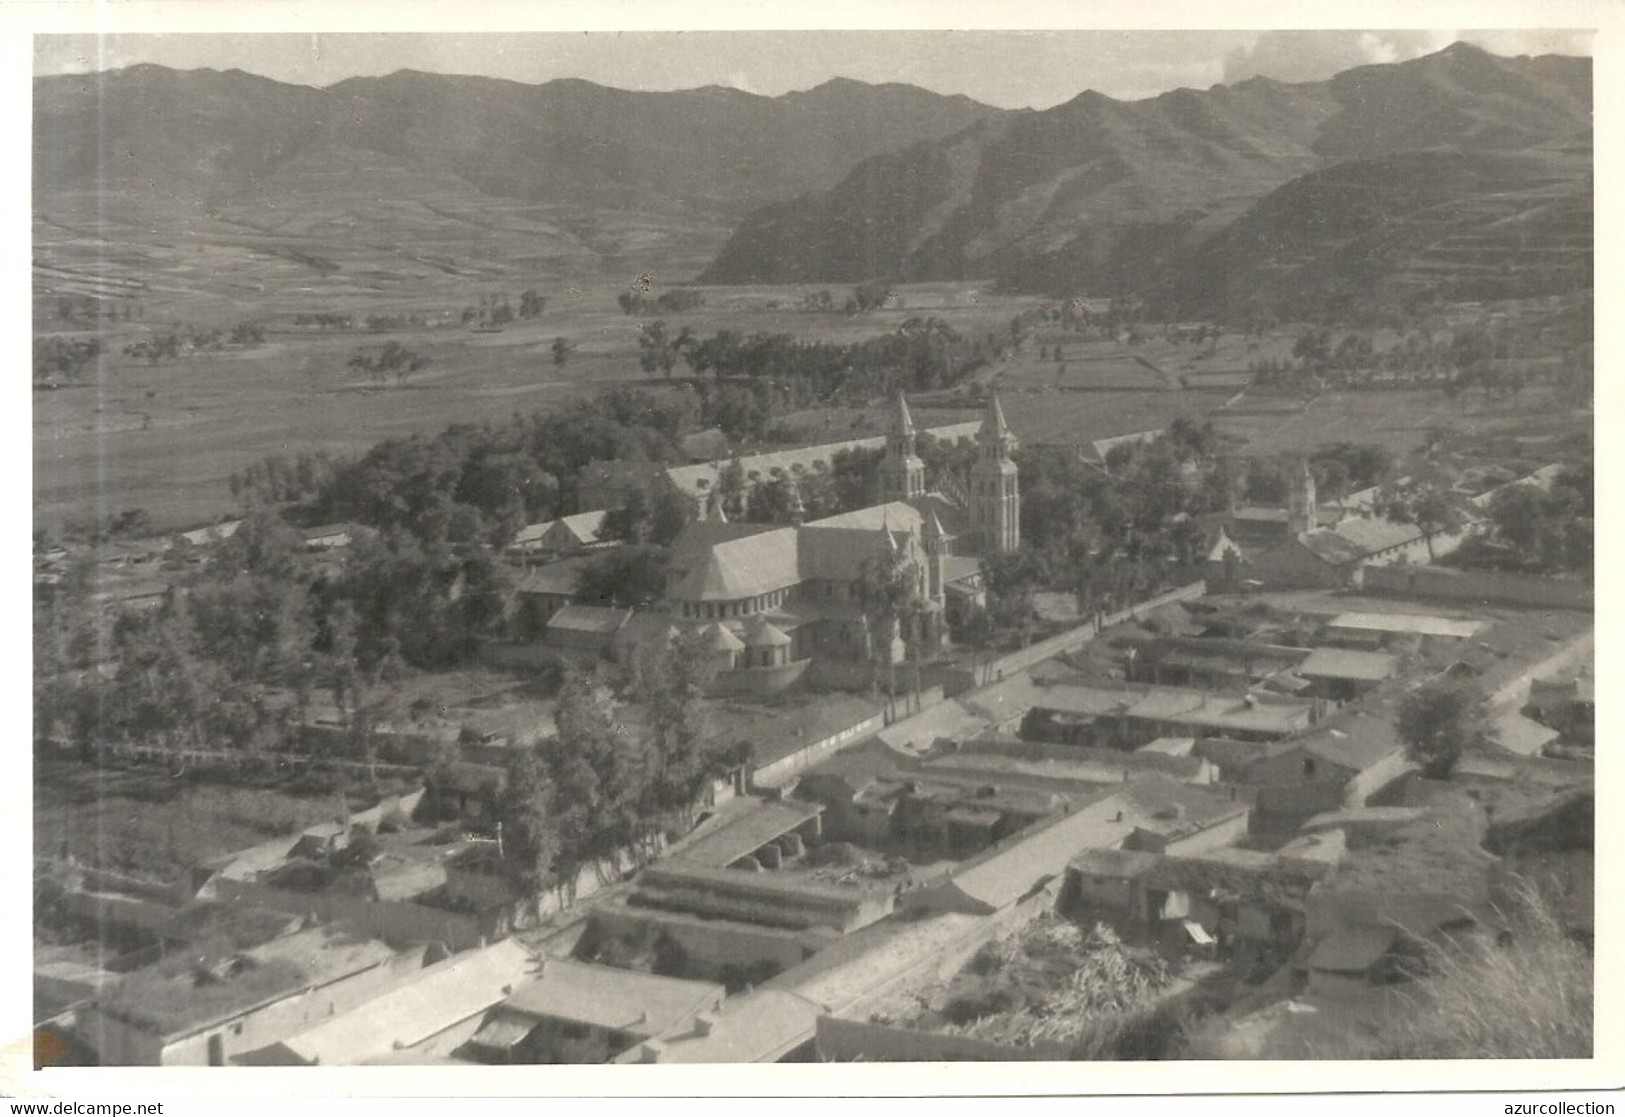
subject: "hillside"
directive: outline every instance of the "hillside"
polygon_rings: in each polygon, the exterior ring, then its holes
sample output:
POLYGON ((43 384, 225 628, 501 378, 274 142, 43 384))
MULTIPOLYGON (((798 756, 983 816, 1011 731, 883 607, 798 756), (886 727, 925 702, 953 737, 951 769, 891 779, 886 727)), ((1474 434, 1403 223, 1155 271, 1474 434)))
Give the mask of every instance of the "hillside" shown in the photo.
POLYGON ((1349 161, 1296 179, 1265 197, 1234 222, 1183 256, 1150 291, 1160 311, 1173 316, 1223 314, 1235 317, 1266 311, 1290 318, 1311 317, 1363 302, 1404 303, 1415 294, 1455 301, 1519 298, 1581 290, 1592 285, 1592 189, 1590 148, 1504 152, 1431 151, 1349 161))
POLYGON ((431 253, 443 239, 457 267, 481 268, 480 239, 495 239, 539 267, 655 267, 713 255, 731 224, 755 206, 832 186, 864 157, 952 134, 1002 110, 904 85, 873 85, 841 80, 775 99, 718 87, 659 93, 630 92, 570 79, 531 85, 486 78, 403 71, 386 76, 350 79, 324 89, 287 84, 237 71, 177 71, 150 64, 104 73, 36 78, 34 85, 34 209, 44 228, 66 224, 70 238, 94 227, 120 245, 183 236, 235 247, 257 236, 301 238, 336 266, 378 269, 375 252, 427 233, 431 253))
MULTIPOLYGON (((1281 230, 1300 266, 1312 260, 1335 271, 1351 234, 1333 227, 1322 242, 1294 207, 1312 200, 1318 212, 1371 209, 1370 219, 1405 208, 1402 198, 1367 202, 1358 193, 1382 174, 1382 163, 1341 178, 1331 172, 1352 162, 1432 150, 1503 154, 1540 149, 1543 173, 1516 171, 1517 190, 1547 173, 1551 191, 1588 213, 1590 86, 1590 60, 1553 57, 1505 59, 1461 43, 1406 63, 1360 67, 1323 82, 1286 84, 1260 78, 1202 91, 1183 89, 1140 101, 1120 102, 1091 91, 1053 109, 987 118, 952 136, 869 159, 831 190, 762 208, 749 216, 703 276, 710 283, 849 281, 882 274, 907 279, 995 277, 1012 289, 1103 294, 1157 290, 1190 267, 1238 253, 1238 243, 1272 244, 1272 221, 1299 226, 1281 230), (1301 180, 1300 190, 1276 193, 1301 180)), ((1494 193, 1492 173, 1448 177, 1453 189, 1494 193)), ((1449 200, 1440 183, 1427 187, 1434 206, 1449 200)), ((1571 231, 1582 223, 1571 212, 1556 223, 1571 231)), ((1179 284, 1183 306, 1196 287, 1179 284)), ((1540 221, 1522 231, 1538 236, 1540 221)))

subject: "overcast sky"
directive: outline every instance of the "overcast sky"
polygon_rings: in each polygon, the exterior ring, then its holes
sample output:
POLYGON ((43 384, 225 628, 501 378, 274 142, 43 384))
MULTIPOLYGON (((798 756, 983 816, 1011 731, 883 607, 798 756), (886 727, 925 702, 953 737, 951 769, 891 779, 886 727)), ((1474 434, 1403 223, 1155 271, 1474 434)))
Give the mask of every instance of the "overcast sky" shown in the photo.
POLYGON ((836 75, 874 82, 899 80, 944 93, 960 93, 999 107, 1049 107, 1090 88, 1118 98, 1141 98, 1182 86, 1201 88, 1261 74, 1285 81, 1316 80, 1361 63, 1405 60, 1465 38, 1499 54, 1591 54, 1591 32, 1525 29, 1502 31, 998 31, 610 32, 507 34, 319 34, 37 35, 36 74, 84 72, 150 62, 177 68, 237 68, 289 82, 324 86, 350 76, 386 74, 401 69, 486 75, 533 83, 569 76, 629 89, 662 90, 721 84, 767 95, 812 87, 836 75))

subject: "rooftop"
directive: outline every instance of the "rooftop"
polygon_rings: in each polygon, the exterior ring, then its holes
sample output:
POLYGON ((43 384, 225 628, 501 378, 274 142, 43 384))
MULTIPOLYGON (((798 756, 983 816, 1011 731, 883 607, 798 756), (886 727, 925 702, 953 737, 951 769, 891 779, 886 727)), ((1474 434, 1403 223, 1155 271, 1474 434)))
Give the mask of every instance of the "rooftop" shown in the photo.
POLYGON ((1496 743, 1505 750, 1524 757, 1536 755, 1546 745, 1558 739, 1561 733, 1527 717, 1515 710, 1510 710, 1501 714, 1495 721, 1496 743))
POLYGON ((547 629, 605 636, 618 633, 632 615, 632 609, 609 608, 576 604, 568 604, 559 609, 547 622, 547 629))
POLYGON ((1058 712, 1084 716, 1117 716, 1223 730, 1274 732, 1284 733, 1307 726, 1312 705, 1287 699, 1265 700, 1259 695, 1233 696, 1183 688, 1161 687, 1135 688, 1059 684, 1045 689, 1033 705, 1058 712))
POLYGON ((1400 524, 1381 518, 1354 517, 1340 522, 1329 528, 1323 528, 1305 533, 1303 544, 1324 561, 1337 565, 1357 561, 1368 556, 1411 543, 1422 538, 1424 533, 1416 524, 1400 524))
POLYGON ((759 989, 747 994, 727 999, 717 1012, 704 1014, 638 1046, 615 1059, 616 1063, 734 1063, 775 1062, 813 1038, 820 1008, 796 994, 778 989, 759 989))
POLYGON ((1475 636, 1487 623, 1479 620, 1453 619, 1438 616, 1407 613, 1344 612, 1337 615, 1328 624, 1329 628, 1436 636, 1464 639, 1475 636))
POLYGON ((1389 678, 1394 672, 1398 662, 1397 657, 1388 654, 1333 648, 1317 648, 1296 669, 1298 674, 1307 678, 1322 678, 1343 680, 1376 682, 1389 678))
MULTIPOLYGON (((737 460, 748 478, 753 472, 765 480, 777 469, 790 476, 815 467, 818 462, 829 463, 843 450, 881 449, 885 444, 885 436, 878 435, 869 437, 741 456, 737 460)), ((715 488, 728 461, 714 461, 667 469, 666 474, 679 490, 696 498, 702 497, 715 488)), ((932 428, 925 432, 940 440, 954 442, 975 437, 981 427, 981 420, 932 428)))
POLYGON ((395 955, 393 949, 381 941, 338 928, 320 927, 277 939, 239 956, 241 960, 209 976, 199 975, 188 956, 175 956, 127 975, 118 987, 98 1003, 110 1014, 145 1025, 162 1036, 188 1035, 206 1026, 386 962, 395 955))
POLYGON ((549 957, 529 980, 515 988, 503 1003, 503 1012, 543 1019, 570 1021, 644 1037, 655 1036, 689 1019, 696 1012, 720 1005, 726 993, 723 986, 707 982, 691 981, 549 957))
POLYGON ((724 868, 819 815, 823 808, 791 800, 763 801, 749 812, 734 818, 688 844, 674 855, 673 859, 716 868, 724 868))
POLYGON ((1162 855, 1148 852, 1107 848, 1088 850, 1072 859, 1070 866, 1087 875, 1125 879, 1137 878, 1158 865, 1162 859, 1162 855))
POLYGON ((1039 823, 1001 841, 984 853, 955 869, 943 887, 955 892, 975 910, 985 913, 998 911, 1013 903, 1049 879, 1059 876, 1073 857, 1089 849, 1102 849, 1117 845, 1133 831, 1134 823, 1121 816, 1114 793, 1109 791, 1067 813, 1039 823))
POLYGON ((535 970, 537 959, 516 939, 506 939, 491 946, 461 953, 412 973, 382 995, 280 1042, 255 1062, 295 1062, 313 1065, 351 1065, 395 1049, 410 1047, 501 1002, 509 990, 535 970))

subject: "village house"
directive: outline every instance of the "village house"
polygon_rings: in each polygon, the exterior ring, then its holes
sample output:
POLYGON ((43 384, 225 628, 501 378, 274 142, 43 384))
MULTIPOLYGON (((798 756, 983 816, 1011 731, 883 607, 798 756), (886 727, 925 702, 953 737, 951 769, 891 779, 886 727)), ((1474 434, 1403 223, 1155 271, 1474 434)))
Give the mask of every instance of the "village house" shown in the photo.
POLYGON ((1587 674, 1572 678, 1531 680, 1528 699, 1523 712, 1541 725, 1554 730, 1567 742, 1588 745, 1594 741, 1595 722, 1594 679, 1587 674))
POLYGON ((1307 730, 1320 716, 1320 704, 1257 691, 1236 695, 1169 687, 1129 687, 1059 683, 1042 689, 1022 725, 1022 737, 1028 739, 1132 750, 1163 736, 1226 736, 1234 739, 1263 741, 1287 738, 1307 730))
POLYGON ((1121 650, 1126 680, 1138 683, 1243 692, 1254 686, 1295 670, 1307 657, 1304 649, 1244 640, 1233 640, 1213 637, 1127 636, 1113 639, 1113 646, 1121 650))
POLYGON ((1088 849, 1127 849, 1150 853, 1200 852, 1232 844, 1246 834, 1249 805, 1229 795, 1153 777, 1098 792, 1093 798, 1071 804, 1061 812, 999 842, 984 853, 955 867, 946 877, 928 887, 904 894, 900 902, 910 909, 986 915, 1001 911, 1042 889, 1061 891, 1069 862, 1088 849))
POLYGON ((607 513, 601 510, 578 513, 526 526, 520 529, 505 550, 508 559, 523 562, 545 562, 613 547, 618 541, 604 538, 603 528, 607 513))
POLYGON ((319 926, 242 951, 203 957, 175 956, 126 976, 113 991, 80 1009, 78 1029, 82 1037, 98 1054, 103 1065, 224 1065, 239 1055, 276 1042, 318 1021, 366 1001, 421 963, 421 950, 400 953, 385 943, 339 926, 319 926))
POLYGON ((743 995, 728 998, 717 1012, 696 1014, 692 1020, 632 1048, 615 1059, 616 1063, 670 1064, 691 1063, 770 1063, 793 1059, 813 1045, 820 1008, 792 992, 775 989, 757 989, 743 995))
POLYGON ((605 659, 615 657, 622 646, 622 633, 633 615, 632 610, 579 604, 566 604, 557 609, 547 620, 542 639, 548 646, 568 654, 589 659, 605 659))
POLYGON ((1211 946, 1218 957, 1254 973, 1282 963, 1297 950, 1305 930, 1304 900, 1316 883, 1330 874, 1335 862, 1229 847, 1191 854, 1163 855, 1125 849, 1087 851, 1069 864, 1063 909, 1078 918, 1107 920, 1130 938, 1154 941, 1175 952, 1211 946))
POLYGON ((822 806, 790 799, 753 801, 751 808, 670 852, 669 857, 674 861, 714 868, 734 868, 755 871, 778 868, 781 863, 801 857, 808 847, 823 837, 822 806))
POLYGON ((592 1064, 606 1062, 663 1033, 676 1030, 721 1007, 727 991, 719 984, 679 979, 555 958, 537 957, 528 973, 486 1017, 468 1043, 470 1054, 480 1062, 514 1064, 592 1064))
POLYGON ((1212 535, 1204 570, 1211 593, 1237 593, 1251 584, 1275 588, 1340 588, 1354 584, 1364 566, 1430 562, 1438 555, 1454 551, 1483 518, 1478 509, 1464 497, 1453 503, 1454 512, 1463 527, 1429 530, 1413 522, 1401 522, 1376 515, 1370 503, 1319 504, 1313 475, 1305 459, 1290 479, 1287 505, 1282 508, 1236 507, 1211 519, 1212 535))
POLYGON ((470 1039, 488 1013, 536 971, 539 961, 532 951, 511 937, 492 945, 455 954, 406 975, 379 995, 309 1028, 237 1057, 234 1061, 246 1065, 358 1065, 390 1058, 407 1058, 423 1062, 448 1057, 470 1039))
POLYGON ((1368 693, 1395 675, 1399 664, 1398 657, 1383 653, 1326 647, 1316 649, 1295 668, 1295 673, 1312 684, 1306 694, 1340 703, 1350 701, 1368 693))
POLYGON ((1255 788, 1256 827, 1267 832, 1291 832, 1311 816, 1346 805, 1361 805, 1376 791, 1404 775, 1412 765, 1392 723, 1393 713, 1391 702, 1370 708, 1355 707, 1322 724, 1314 733, 1292 742, 1288 747, 1256 759, 1246 767, 1246 781, 1255 788))
POLYGON ((792 929, 827 928, 844 934, 881 918, 892 910, 891 893, 859 887, 843 887, 807 878, 774 873, 712 868, 675 860, 650 866, 640 875, 635 898, 641 906, 792 929))

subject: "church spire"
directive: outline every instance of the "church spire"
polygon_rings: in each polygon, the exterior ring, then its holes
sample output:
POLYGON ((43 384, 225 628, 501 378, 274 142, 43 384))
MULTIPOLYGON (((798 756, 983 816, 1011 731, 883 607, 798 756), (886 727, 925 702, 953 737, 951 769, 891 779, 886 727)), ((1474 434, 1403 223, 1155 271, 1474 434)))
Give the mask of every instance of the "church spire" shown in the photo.
POLYGON ((899 389, 894 398, 890 419, 890 434, 912 437, 917 433, 903 392, 899 389))
POLYGON ((1001 439, 1010 437, 1010 431, 996 392, 990 394, 983 418, 983 433, 1001 439))
POLYGON ((916 431, 904 394, 900 390, 895 397, 888 426, 885 455, 879 468, 880 502, 908 501, 925 495, 925 465, 915 452, 916 431))

